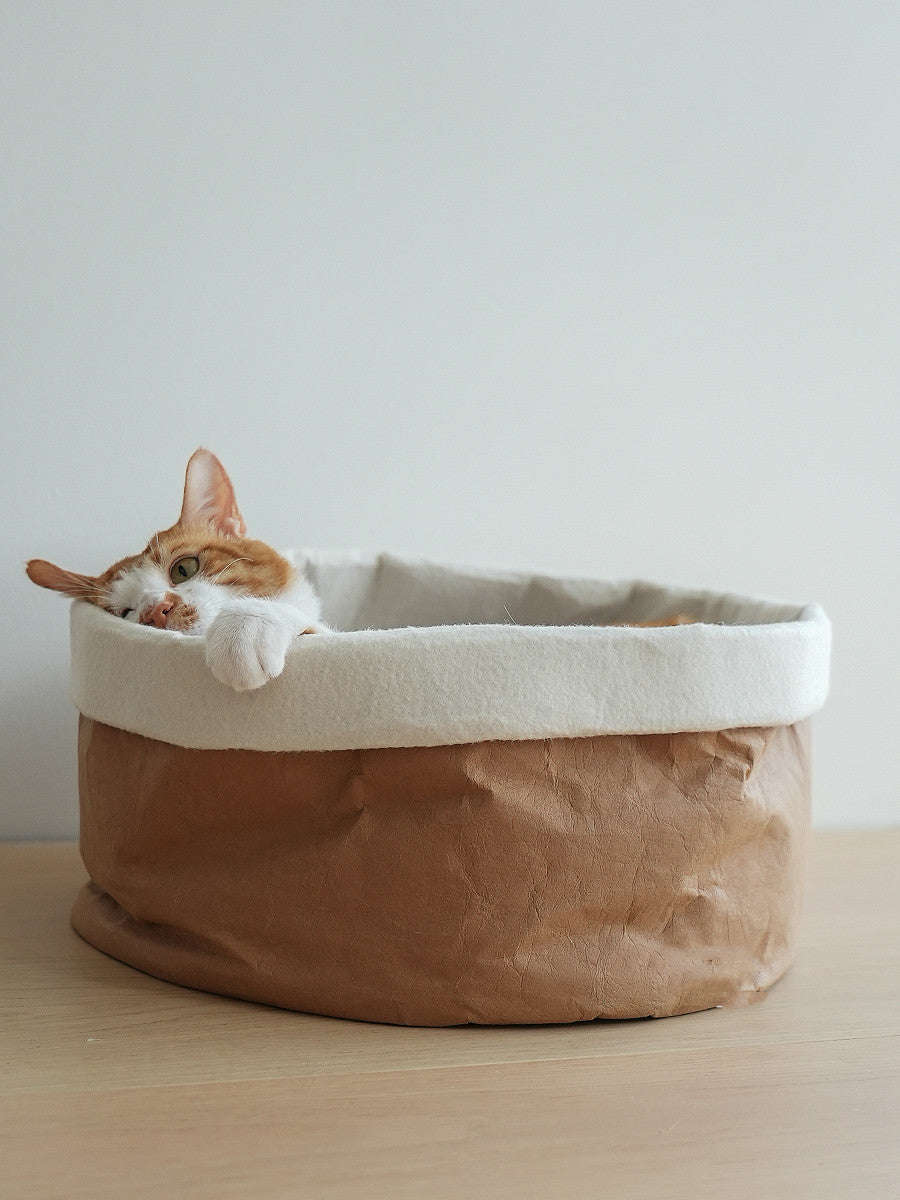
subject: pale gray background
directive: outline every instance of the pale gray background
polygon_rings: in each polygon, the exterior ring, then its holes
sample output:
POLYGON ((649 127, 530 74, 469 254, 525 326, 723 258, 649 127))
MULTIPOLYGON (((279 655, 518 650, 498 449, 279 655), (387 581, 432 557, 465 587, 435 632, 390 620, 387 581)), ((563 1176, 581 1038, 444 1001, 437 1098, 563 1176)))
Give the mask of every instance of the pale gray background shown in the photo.
POLYGON ((75 834, 74 715, 67 698, 67 605, 27 583, 21 565, 34 555, 97 571, 177 516, 185 459, 203 441, 230 467, 251 531, 276 544, 393 551, 477 564, 660 580, 824 604, 836 627, 832 699, 815 724, 815 822, 868 826, 898 820, 897 480, 900 253, 900 8, 889 3, 815 3, 9 3, 0 8, 4 310, 2 321, 2 721, 0 835, 56 837, 75 834))

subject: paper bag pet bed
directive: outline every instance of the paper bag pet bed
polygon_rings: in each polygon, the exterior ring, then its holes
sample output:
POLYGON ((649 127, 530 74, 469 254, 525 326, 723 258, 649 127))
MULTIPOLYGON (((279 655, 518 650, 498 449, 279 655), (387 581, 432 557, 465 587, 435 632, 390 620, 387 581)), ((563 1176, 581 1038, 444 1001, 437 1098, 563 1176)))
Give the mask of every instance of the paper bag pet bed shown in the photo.
POLYGON ((312 1013, 403 1024, 530 1023, 670 1015, 741 1002, 763 993, 788 968, 794 948, 809 814, 808 719, 826 696, 830 631, 822 609, 651 586, 468 572, 390 558, 365 561, 319 557, 306 563, 336 634, 297 639, 283 675, 255 692, 238 694, 215 682, 204 664, 202 642, 128 624, 82 602, 72 609, 73 691, 80 716, 81 851, 90 876, 73 909, 74 928, 100 950, 167 981, 312 1013), (616 623, 652 621, 676 612, 691 613, 702 623, 663 628, 622 627, 616 623))

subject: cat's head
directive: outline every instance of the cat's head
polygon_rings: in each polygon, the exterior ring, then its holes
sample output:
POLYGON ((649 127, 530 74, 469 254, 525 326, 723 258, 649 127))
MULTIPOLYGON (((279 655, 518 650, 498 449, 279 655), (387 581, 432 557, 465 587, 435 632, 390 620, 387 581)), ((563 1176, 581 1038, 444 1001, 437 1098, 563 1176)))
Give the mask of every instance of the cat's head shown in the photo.
POLYGON ((246 530, 229 477, 215 455, 202 448, 194 453, 187 466, 181 515, 175 525, 154 535, 141 553, 120 560, 96 577, 68 571, 43 560, 31 560, 25 568, 30 579, 40 586, 90 602, 129 621, 190 634, 203 634, 228 597, 236 594, 272 598, 282 595, 295 580, 295 569, 284 557, 262 542, 246 538, 246 530))

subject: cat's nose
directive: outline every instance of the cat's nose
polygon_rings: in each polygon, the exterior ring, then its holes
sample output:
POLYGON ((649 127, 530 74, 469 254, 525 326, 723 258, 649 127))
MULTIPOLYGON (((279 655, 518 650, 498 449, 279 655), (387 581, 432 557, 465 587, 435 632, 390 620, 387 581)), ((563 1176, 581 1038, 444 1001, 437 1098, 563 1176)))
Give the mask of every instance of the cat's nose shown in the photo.
POLYGON ((163 629, 167 627, 168 617, 174 606, 170 600, 164 599, 152 607, 143 611, 140 615, 140 623, 144 625, 153 626, 163 629))

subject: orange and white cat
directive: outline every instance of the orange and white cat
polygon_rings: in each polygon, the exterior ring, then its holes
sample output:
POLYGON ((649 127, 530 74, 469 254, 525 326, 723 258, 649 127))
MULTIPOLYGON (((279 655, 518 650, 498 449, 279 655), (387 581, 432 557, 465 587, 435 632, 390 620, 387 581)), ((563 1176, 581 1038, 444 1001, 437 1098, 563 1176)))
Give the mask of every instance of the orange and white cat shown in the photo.
POLYGON ((216 679, 239 691, 255 689, 282 672, 288 647, 297 635, 328 631, 321 619, 320 601, 308 580, 292 563, 265 543, 248 538, 231 481, 216 456, 201 447, 187 464, 182 510, 176 525, 153 536, 143 552, 117 562, 97 577, 70 572, 42 560, 31 560, 25 570, 35 584, 93 603, 124 620, 181 634, 206 637, 206 661, 216 679))

